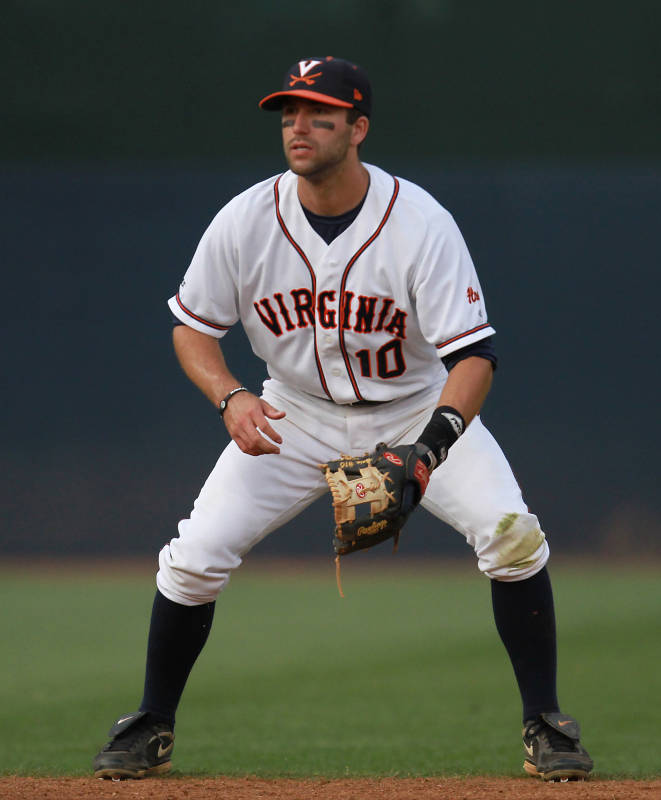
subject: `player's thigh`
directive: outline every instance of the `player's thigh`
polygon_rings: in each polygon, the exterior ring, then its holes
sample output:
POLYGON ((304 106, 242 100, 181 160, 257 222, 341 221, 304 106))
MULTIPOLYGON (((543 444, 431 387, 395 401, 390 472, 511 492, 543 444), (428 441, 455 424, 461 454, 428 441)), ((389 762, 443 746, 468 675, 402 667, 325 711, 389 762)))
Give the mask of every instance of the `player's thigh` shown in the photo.
POLYGON ((520 580, 533 574, 542 568, 548 557, 548 547, 537 517, 528 510, 508 461, 494 438, 477 417, 452 448, 445 463, 434 472, 423 501, 423 506, 464 535, 477 554, 480 569, 493 578, 504 580, 520 580))
POLYGON ((330 457, 322 445, 285 420, 277 421, 277 428, 283 439, 280 455, 247 456, 232 442, 225 449, 201 490, 189 518, 179 522, 179 535, 163 548, 159 557, 158 585, 162 592, 173 601, 189 605, 210 601, 224 588, 231 572, 241 564, 243 555, 269 533, 292 519, 326 490, 326 485, 318 465, 330 457))

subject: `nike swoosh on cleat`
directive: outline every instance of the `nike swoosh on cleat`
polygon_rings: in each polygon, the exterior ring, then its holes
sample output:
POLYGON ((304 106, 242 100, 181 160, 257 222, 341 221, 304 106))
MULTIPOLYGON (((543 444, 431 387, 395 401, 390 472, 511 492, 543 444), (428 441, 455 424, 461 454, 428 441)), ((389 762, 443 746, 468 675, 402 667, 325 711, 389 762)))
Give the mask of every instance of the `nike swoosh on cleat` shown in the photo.
POLYGON ((573 721, 571 720, 567 720, 563 721, 559 721, 558 724, 560 726, 564 726, 569 724, 573 721))
POLYGON ((126 716, 128 717, 121 718, 114 724, 119 725, 126 721, 130 719, 135 715, 132 714, 130 715, 126 716))
POLYGON ((533 745, 528 746, 524 741, 524 748, 527 754, 531 757, 533 757, 533 745))
POLYGON ((172 751, 174 743, 172 742, 165 747, 164 749, 162 744, 159 744, 159 748, 157 754, 157 758, 161 758, 167 755, 172 751))

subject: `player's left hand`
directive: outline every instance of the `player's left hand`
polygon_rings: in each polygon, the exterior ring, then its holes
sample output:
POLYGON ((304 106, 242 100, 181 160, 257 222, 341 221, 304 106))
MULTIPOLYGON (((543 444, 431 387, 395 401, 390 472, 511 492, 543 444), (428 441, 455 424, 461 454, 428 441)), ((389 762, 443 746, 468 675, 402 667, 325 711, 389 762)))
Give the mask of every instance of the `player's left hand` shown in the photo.
POLYGON ((264 454, 277 454, 281 451, 277 445, 282 443, 282 438, 269 423, 268 419, 281 419, 285 417, 285 412, 277 409, 264 400, 249 392, 241 392, 233 397, 232 402, 227 408, 223 416, 226 427, 231 437, 242 451, 247 454, 256 456, 264 454))
POLYGON ((430 478, 430 471, 424 459, 427 448, 418 443, 389 447, 381 442, 372 453, 359 457, 344 456, 337 460, 321 466, 332 495, 336 526, 333 544, 336 554, 340 556, 373 546, 389 538, 397 540, 401 529, 411 513, 422 499, 430 478))

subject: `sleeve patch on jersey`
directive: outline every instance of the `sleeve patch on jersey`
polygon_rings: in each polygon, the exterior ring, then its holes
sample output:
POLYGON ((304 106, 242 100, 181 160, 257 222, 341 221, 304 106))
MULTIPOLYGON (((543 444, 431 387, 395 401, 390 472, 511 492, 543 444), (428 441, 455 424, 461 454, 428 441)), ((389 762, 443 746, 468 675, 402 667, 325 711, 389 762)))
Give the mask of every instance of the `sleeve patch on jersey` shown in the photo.
POLYGON ((477 302, 481 299, 479 292, 475 290, 469 286, 467 290, 467 299, 469 304, 477 302))

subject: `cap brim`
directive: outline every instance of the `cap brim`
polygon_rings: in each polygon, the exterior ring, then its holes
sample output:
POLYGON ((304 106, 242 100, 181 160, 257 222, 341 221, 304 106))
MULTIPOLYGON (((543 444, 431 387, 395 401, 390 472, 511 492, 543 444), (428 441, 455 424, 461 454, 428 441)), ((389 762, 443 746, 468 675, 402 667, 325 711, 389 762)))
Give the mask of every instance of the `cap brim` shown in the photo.
POLYGON ((320 93, 302 89, 300 90, 282 91, 271 94, 265 97, 259 102, 259 106, 263 109, 269 111, 280 110, 286 97, 298 97, 309 100, 319 102, 336 107, 353 108, 351 103, 320 93))

